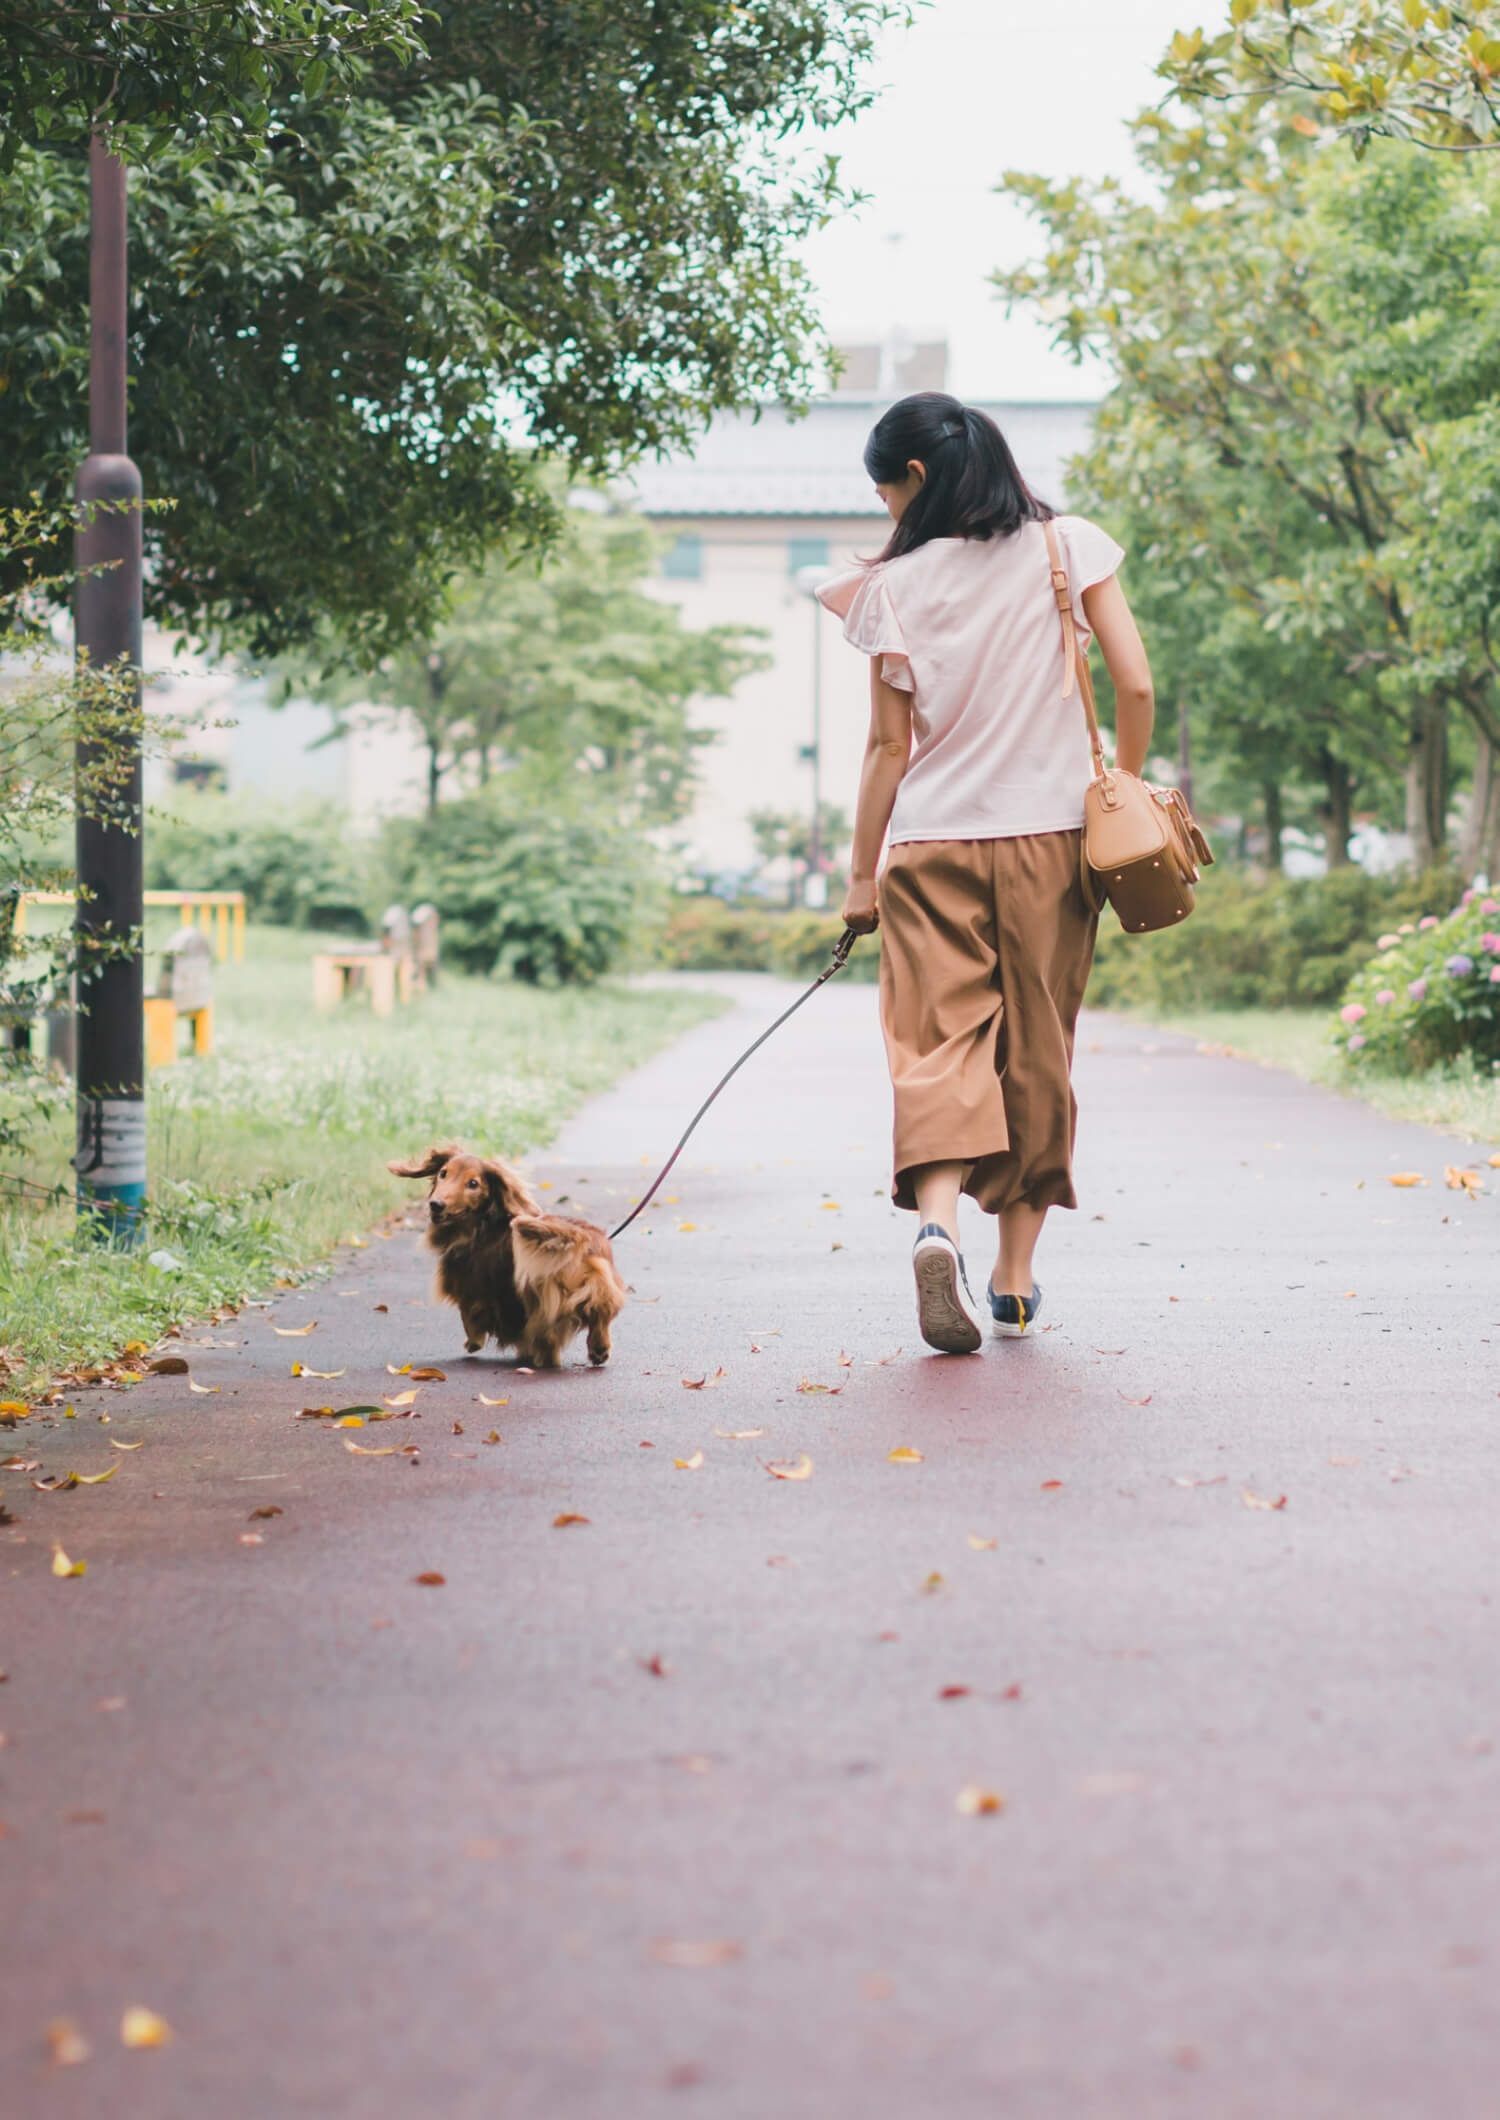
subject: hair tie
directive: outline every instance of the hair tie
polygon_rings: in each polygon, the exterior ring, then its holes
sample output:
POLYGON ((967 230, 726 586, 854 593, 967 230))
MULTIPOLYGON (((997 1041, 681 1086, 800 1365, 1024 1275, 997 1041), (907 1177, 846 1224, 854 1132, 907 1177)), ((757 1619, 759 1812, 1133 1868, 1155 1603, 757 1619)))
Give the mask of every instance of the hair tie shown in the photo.
POLYGON ((957 438, 965 433, 964 423, 960 422, 956 424, 945 424, 942 431, 942 439, 957 438))

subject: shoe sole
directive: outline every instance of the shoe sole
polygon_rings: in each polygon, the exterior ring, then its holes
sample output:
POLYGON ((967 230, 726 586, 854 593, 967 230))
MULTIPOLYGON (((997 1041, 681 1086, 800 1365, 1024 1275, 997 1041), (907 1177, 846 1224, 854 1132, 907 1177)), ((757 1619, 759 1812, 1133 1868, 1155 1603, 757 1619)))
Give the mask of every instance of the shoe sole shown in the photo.
POLYGON ((981 1330, 963 1307, 957 1288, 957 1267, 952 1255, 937 1246, 918 1254, 913 1262, 918 1294, 919 1329, 924 1342, 938 1351, 959 1354, 977 1352, 983 1344, 981 1330))
POLYGON ((1032 1327, 1024 1325, 1007 1323, 992 1319, 991 1324, 991 1335, 997 1339, 1016 1338, 1023 1338, 1030 1335, 1032 1327))

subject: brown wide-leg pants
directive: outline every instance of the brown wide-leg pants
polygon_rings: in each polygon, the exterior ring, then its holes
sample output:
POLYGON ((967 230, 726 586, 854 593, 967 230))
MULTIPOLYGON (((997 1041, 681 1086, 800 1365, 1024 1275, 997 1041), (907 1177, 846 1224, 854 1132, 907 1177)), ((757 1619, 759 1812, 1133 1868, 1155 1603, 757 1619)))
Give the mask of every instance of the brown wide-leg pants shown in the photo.
POLYGON ((1076 1207, 1071 1167, 1076 1111, 1070 1077, 1076 1019, 1091 965, 1097 922, 1079 882, 1079 832, 1073 831, 983 840, 902 843, 892 848, 878 889, 882 932, 881 1013, 895 1100, 893 1199, 898 1207, 916 1209, 911 1173, 925 1163, 957 1161, 973 1164, 964 1189, 989 1213, 1015 1205, 1076 1207))

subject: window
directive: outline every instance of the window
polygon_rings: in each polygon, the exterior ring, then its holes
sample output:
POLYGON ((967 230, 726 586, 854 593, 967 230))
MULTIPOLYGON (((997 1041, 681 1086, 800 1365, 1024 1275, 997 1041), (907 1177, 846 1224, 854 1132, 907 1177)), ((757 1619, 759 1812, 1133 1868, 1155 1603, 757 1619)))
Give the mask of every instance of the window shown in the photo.
POLYGON ((697 581, 702 579, 703 565, 703 540, 698 532, 684 532, 679 534, 664 556, 662 564, 663 576, 668 579, 697 581))
POLYGON ((813 537, 793 537, 788 540, 787 550, 788 576, 794 579, 802 568, 814 566, 827 567, 830 562, 829 539, 813 537))

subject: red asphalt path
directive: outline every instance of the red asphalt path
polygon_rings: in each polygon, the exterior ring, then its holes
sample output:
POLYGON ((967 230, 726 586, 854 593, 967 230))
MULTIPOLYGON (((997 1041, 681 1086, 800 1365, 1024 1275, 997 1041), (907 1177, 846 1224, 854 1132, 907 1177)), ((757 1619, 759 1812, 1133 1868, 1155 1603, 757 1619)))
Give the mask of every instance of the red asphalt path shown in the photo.
MULTIPOLYGON (((1080 1214, 1056 1217, 1041 1263, 1047 1331, 964 1360, 929 1356, 915 1342, 906 1252, 914 1226, 885 1200, 887 1099, 869 989, 833 987, 771 1044, 715 1111, 665 1202, 619 1248, 635 1292, 608 1372, 525 1377, 497 1359, 467 1360, 414 1232, 373 1241, 331 1280, 187 1337, 195 1375, 76 1395, 77 1420, 33 1418, 2 1438, 51 1472, 121 1467, 109 1484, 48 1495, 0 1473, 13 1527, 0 1532, 1 2107, 8 2120, 643 2120, 1032 2120, 1488 2120, 1500 2107, 1500 1675, 1495 1606, 1500 1454, 1500 1171, 1477 1201, 1445 1188, 1443 1166, 1488 1156, 1268 1071, 1098 1018, 1084 1024, 1080 1214), (338 1432, 295 1412, 397 1394, 405 1362, 442 1366, 409 1419, 338 1432), (126 2052, 119 2020, 138 2004, 170 2023, 170 2047, 126 2052), (66 2016, 93 2050, 75 2067, 49 2061, 44 2029, 66 2016), (962 1815, 967 1786, 998 1792, 1002 1810, 962 1815), (808 1453, 811 1477, 783 1482, 763 1468, 808 1453), (419 1461, 347 1451, 416 1441, 419 1461), (51 1575, 54 1539, 88 1574, 51 1575), (293 1380, 293 1359, 342 1378, 293 1380)), ((694 1033, 578 1118, 534 1174, 600 1218, 616 1216, 711 1079, 786 995, 748 979, 736 1013, 694 1033)))

